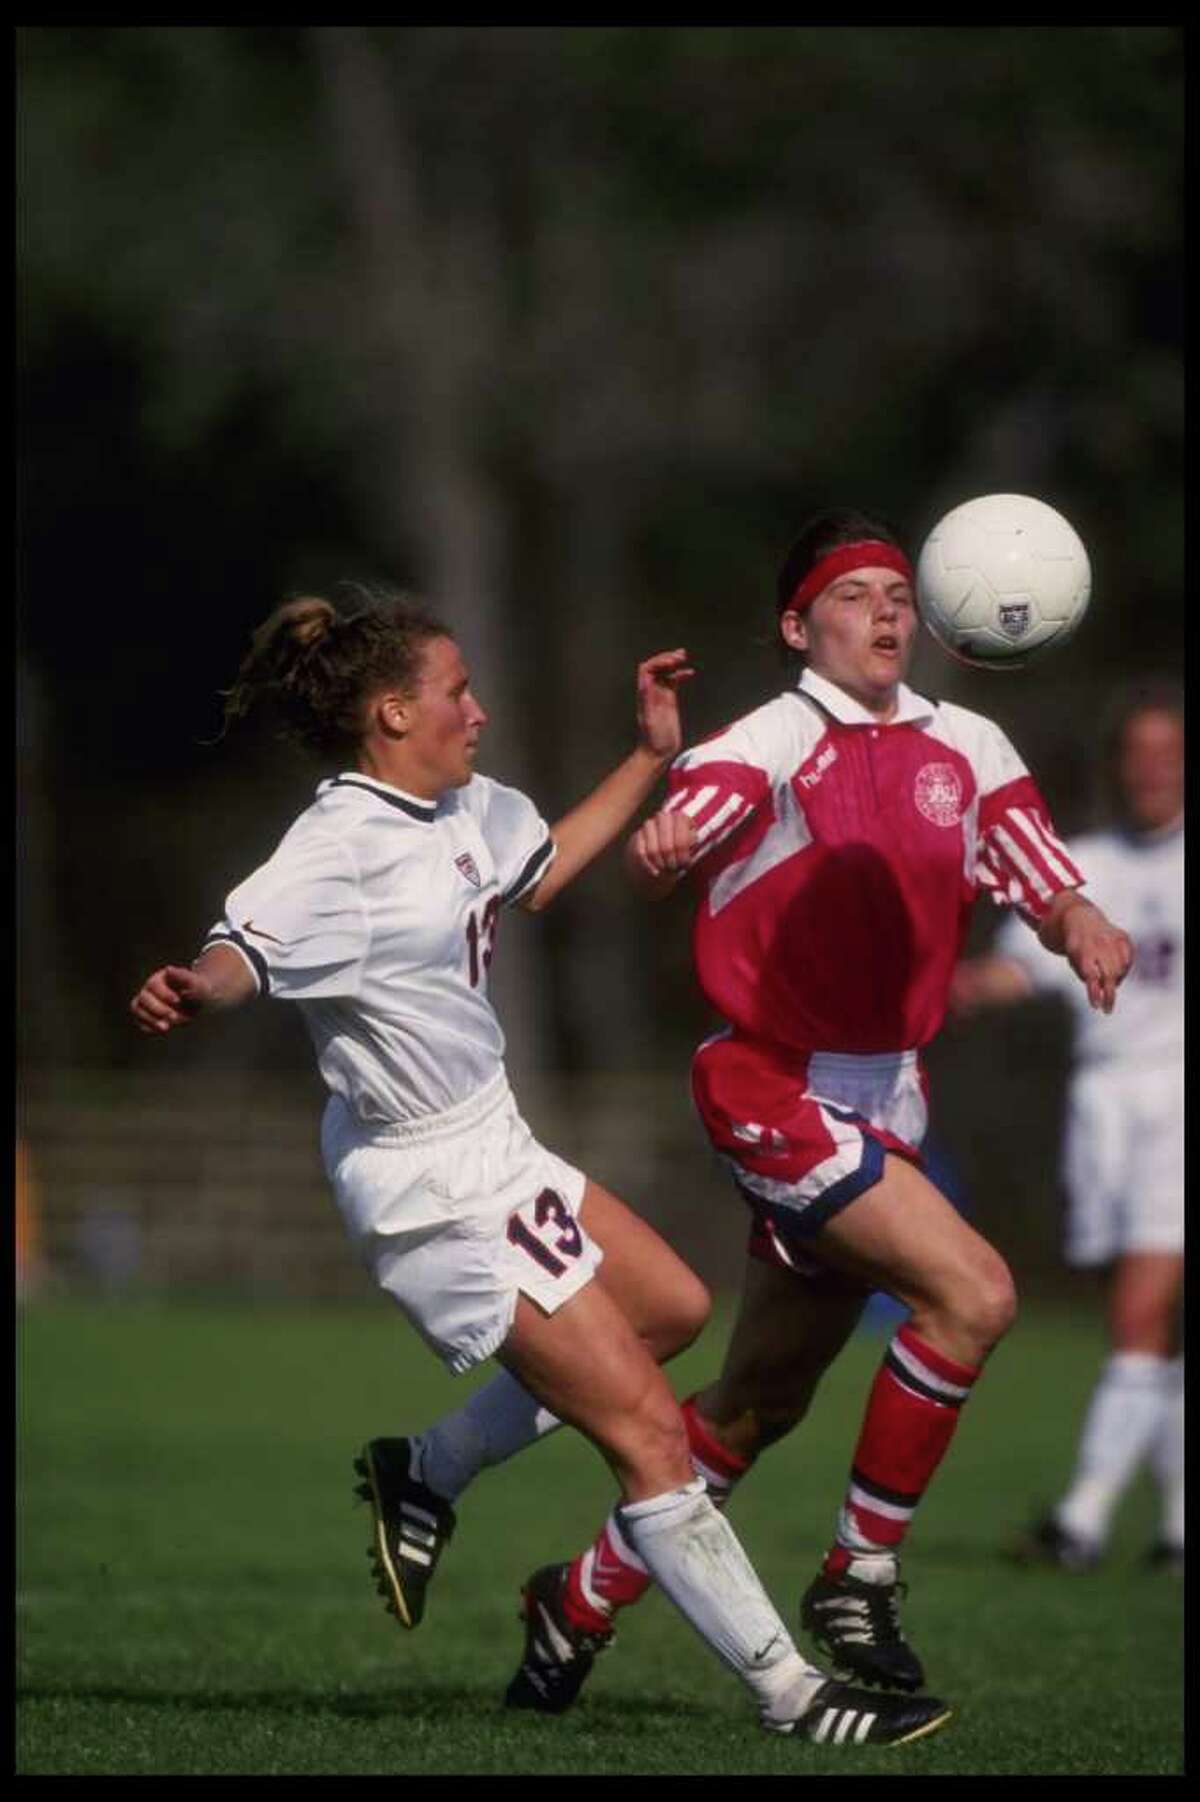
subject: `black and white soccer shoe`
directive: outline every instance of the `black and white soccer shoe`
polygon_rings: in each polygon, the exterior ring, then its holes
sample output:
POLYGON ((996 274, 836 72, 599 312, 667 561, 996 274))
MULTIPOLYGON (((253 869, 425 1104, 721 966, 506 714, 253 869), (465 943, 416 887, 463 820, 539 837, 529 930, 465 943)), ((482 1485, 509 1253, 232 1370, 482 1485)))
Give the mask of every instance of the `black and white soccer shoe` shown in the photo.
POLYGON ((1099 1547, 1074 1535, 1061 1526, 1053 1514, 1047 1514, 1034 1522, 1017 1540, 1010 1551, 1013 1561, 1028 1566, 1046 1566, 1077 1574, 1089 1572, 1099 1566, 1101 1555, 1099 1547))
POLYGON ((569 1565, 561 1564, 540 1568, 523 1587, 520 1617, 525 1623, 526 1638, 523 1659, 504 1696, 507 1707, 530 1709, 549 1714, 563 1713, 574 1703, 598 1655, 609 1648, 615 1639, 615 1632, 589 1632, 572 1625, 563 1610, 562 1597, 569 1565))
POLYGON ((407 1437, 374 1439, 365 1446, 353 1465, 361 1480, 355 1492, 371 1505, 373 1516, 373 1542, 369 1550, 377 1586, 389 1610, 404 1628, 414 1629, 423 1617, 427 1591, 441 1554, 453 1534, 457 1520, 452 1506, 411 1474, 411 1442, 407 1437))
POLYGON ((947 1703, 935 1697, 866 1692, 831 1680, 822 1686, 800 1718, 790 1722, 763 1721, 770 1731, 796 1734, 817 1745, 905 1744, 938 1731, 952 1719, 953 1710, 947 1703))
POLYGON ((922 1665, 900 1628, 898 1600, 907 1587, 898 1580, 898 1563, 889 1559, 893 1575, 889 1582, 867 1581, 848 1572, 836 1577, 820 1572, 801 1600, 801 1624, 830 1661, 837 1679, 909 1692, 917 1691, 925 1681, 922 1665))

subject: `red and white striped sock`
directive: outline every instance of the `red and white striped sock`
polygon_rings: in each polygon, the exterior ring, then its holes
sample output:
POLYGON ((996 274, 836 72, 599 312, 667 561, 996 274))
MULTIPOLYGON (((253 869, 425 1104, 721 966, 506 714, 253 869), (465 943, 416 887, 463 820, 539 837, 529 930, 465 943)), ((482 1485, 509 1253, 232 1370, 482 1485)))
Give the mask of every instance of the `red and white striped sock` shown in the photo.
POLYGON ((835 1542, 824 1562, 826 1575, 842 1575, 857 1553, 893 1553, 901 1545, 919 1501, 945 1453, 957 1425, 961 1408, 982 1368, 964 1365, 933 1349, 906 1323, 894 1336, 872 1386, 846 1492, 839 1515, 835 1542))
MULTIPOLYGON (((629 1542, 615 1513, 605 1524, 593 1545, 571 1563, 563 1595, 564 1612, 575 1627, 588 1631, 607 1631, 614 1611, 638 1601, 653 1581, 646 1567, 629 1542)), ((748 1470, 750 1461, 738 1457, 721 1444, 696 1413, 695 1397, 689 1397, 681 1406, 694 1470, 704 1481, 711 1500, 718 1509, 723 1509, 736 1482, 748 1470)))
POLYGON ((697 1413, 695 1396, 690 1396, 680 1406, 687 1434, 692 1464, 696 1474, 704 1479, 709 1497, 720 1510, 725 1507, 736 1484, 750 1467, 752 1461, 733 1453, 716 1438, 711 1428, 705 1425, 697 1413))

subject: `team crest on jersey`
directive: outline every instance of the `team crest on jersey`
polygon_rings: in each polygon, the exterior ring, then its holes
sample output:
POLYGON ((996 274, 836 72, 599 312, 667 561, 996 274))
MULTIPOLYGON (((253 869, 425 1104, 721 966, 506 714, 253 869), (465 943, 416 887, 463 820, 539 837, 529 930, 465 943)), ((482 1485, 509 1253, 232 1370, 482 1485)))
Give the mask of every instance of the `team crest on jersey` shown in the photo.
POLYGON ((455 865, 477 889, 481 887, 481 877, 477 866, 470 852, 464 852, 455 858, 455 865))
POLYGON ((953 766, 943 763, 934 763, 923 766, 916 774, 914 796, 915 804, 922 815, 941 828, 956 825, 963 813, 963 788, 959 777, 953 766))

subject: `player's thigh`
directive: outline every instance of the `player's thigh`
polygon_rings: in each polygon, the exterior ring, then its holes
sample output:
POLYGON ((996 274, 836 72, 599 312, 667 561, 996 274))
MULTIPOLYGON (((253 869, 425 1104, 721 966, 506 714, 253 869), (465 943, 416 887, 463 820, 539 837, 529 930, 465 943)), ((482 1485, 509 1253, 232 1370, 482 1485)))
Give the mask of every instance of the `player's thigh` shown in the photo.
POLYGON ((676 1399, 654 1358, 610 1294, 594 1279, 550 1315, 524 1295, 518 1297, 512 1326, 496 1358, 551 1411, 586 1434, 609 1459, 628 1497, 647 1496, 692 1480, 686 1438, 676 1399))
POLYGON ((1159 1357, 1169 1357, 1176 1351, 1179 1337, 1179 1318, 1184 1278, 1184 1259, 1182 1253, 1131 1250, 1118 1257, 1111 1272, 1108 1299, 1109 1335, 1114 1350, 1121 1352, 1140 1352, 1159 1357))
POLYGON ((740 1303, 720 1375, 701 1400, 701 1410, 723 1427, 742 1427, 763 1445, 788 1430, 803 1414, 822 1375, 839 1354, 860 1317, 867 1298, 865 1291, 844 1281, 804 1277, 752 1256, 747 1259, 740 1303))
POLYGON ((999 1336, 1010 1323, 1016 1305, 1011 1276, 1003 1259, 913 1164, 888 1153, 881 1179, 824 1224, 815 1236, 814 1246, 825 1260, 869 1288, 883 1288, 913 1309, 971 1315, 973 1324, 999 1336))
POLYGON ((589 1237, 604 1251, 597 1279, 639 1334, 646 1338, 658 1356, 670 1355, 692 1341, 708 1319, 712 1300, 704 1283, 653 1228, 604 1187, 588 1179, 579 1213, 589 1237))

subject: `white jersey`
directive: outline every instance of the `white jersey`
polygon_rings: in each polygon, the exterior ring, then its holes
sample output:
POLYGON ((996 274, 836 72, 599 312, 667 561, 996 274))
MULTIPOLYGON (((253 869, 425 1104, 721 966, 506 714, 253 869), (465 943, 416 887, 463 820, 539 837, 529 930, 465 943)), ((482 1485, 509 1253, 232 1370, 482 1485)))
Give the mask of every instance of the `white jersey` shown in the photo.
POLYGON ((298 1002, 314 1042, 323 1080, 365 1125, 414 1121, 458 1107, 496 1077, 503 1067, 504 1036, 488 996, 488 976, 500 910, 534 888, 556 852, 547 825, 524 794, 479 775, 432 803, 355 771, 321 782, 314 802, 292 825, 269 860, 228 894, 225 914, 204 943, 233 945, 250 965, 262 993, 298 1002))
POLYGON ((1048 952, 1021 921, 1009 916, 997 936, 993 950, 1022 963, 1038 991, 1059 993, 1073 1009, 1077 1069, 1123 1066, 1131 1073, 1182 1065, 1184 1044, 1184 835, 1182 827, 1158 838, 1113 830, 1075 839, 1068 848, 1088 878, 1083 892, 1133 938, 1136 962, 1122 986, 1112 1016, 1090 1008, 1085 989, 1065 958, 1048 952))

